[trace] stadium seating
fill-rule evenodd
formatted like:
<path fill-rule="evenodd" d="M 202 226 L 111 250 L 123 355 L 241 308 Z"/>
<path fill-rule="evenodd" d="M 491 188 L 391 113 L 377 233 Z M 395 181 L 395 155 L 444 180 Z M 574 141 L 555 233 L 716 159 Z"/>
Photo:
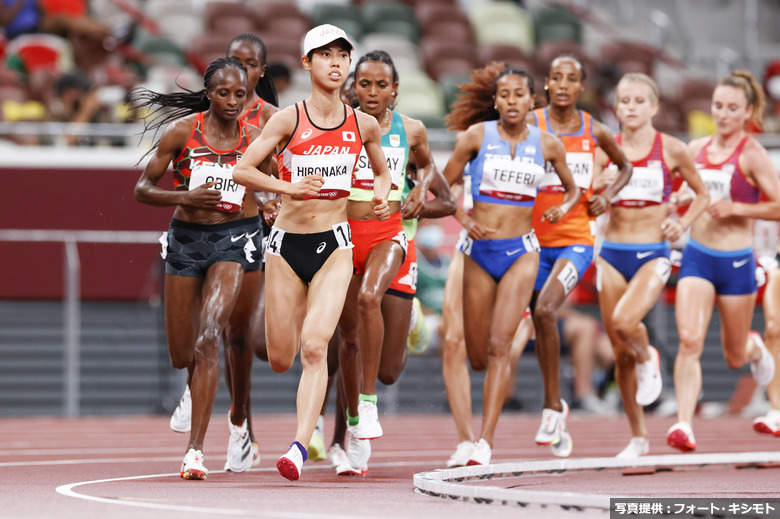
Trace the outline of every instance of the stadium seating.
<path fill-rule="evenodd" d="M 372 1 L 362 5 L 360 12 L 364 25 L 365 33 L 386 33 L 402 35 L 411 41 L 415 43 L 419 41 L 419 26 L 413 10 L 407 5 L 396 3 L 377 1 Z"/>
<path fill-rule="evenodd" d="M 634 41 L 626 40 L 615 40 L 601 47 L 599 51 L 599 57 L 602 62 L 610 63 L 618 67 L 622 73 L 635 72 L 643 73 L 653 78 L 657 51 L 652 47 L 646 44 Z"/>
<path fill-rule="evenodd" d="M 399 74 L 402 75 L 405 71 L 410 70 L 418 71 L 421 67 L 421 60 L 419 48 L 407 39 L 401 36 L 379 33 L 372 33 L 364 36 L 361 42 L 362 52 L 367 52 L 377 50 L 382 50 L 386 52 L 390 55 Z"/>
<path fill-rule="evenodd" d="M 270 63 L 276 62 L 285 64 L 292 72 L 301 67 L 301 62 L 302 46 L 300 38 L 291 38 L 271 32 L 260 31 L 258 35 L 260 36 L 266 46 L 267 52 L 267 61 Z"/>
<path fill-rule="evenodd" d="M 477 55 L 474 46 L 468 43 L 427 38 L 420 44 L 420 50 L 426 71 L 435 82 L 444 74 L 455 74 L 468 75 L 477 65 Z"/>
<path fill-rule="evenodd" d="M 359 40 L 363 37 L 364 29 L 363 20 L 358 9 L 354 6 L 327 2 L 315 5 L 310 13 L 311 25 L 316 26 L 324 24 L 331 24 L 336 25 L 344 30 L 349 36 Z"/>
<path fill-rule="evenodd" d="M 534 60 L 518 47 L 513 45 L 501 44 L 479 44 L 476 50 L 477 58 L 477 66 L 483 66 L 494 61 L 506 63 L 511 66 L 528 72 L 532 75 L 535 75 L 536 66 Z"/>
<path fill-rule="evenodd" d="M 531 11 L 534 27 L 534 35 L 536 44 L 549 40 L 559 40 L 572 41 L 578 43 L 582 43 L 582 27 L 579 19 L 567 9 L 559 6 L 546 6 L 535 9 Z"/>
<path fill-rule="evenodd" d="M 405 74 L 399 83 L 397 101 L 395 107 L 397 111 L 411 117 L 428 120 L 441 119 L 445 112 L 444 97 L 440 87 L 424 72 L 410 72 Z"/>
<path fill-rule="evenodd" d="M 453 103 L 455 102 L 460 91 L 459 85 L 470 82 L 470 75 L 466 74 L 445 74 L 439 78 L 438 83 L 441 87 L 447 112 L 449 112 Z"/>
<path fill-rule="evenodd" d="M 141 31 L 136 37 L 134 41 L 134 46 L 140 51 L 145 54 L 152 60 L 152 64 L 169 64 L 183 66 L 187 65 L 187 60 L 184 51 L 171 40 L 162 36 L 157 36 Z"/>
<path fill-rule="evenodd" d="M 517 45 L 525 52 L 530 53 L 534 47 L 534 29 L 531 14 L 513 2 L 503 2 L 499 1 L 477 3 L 472 6 L 469 15 L 478 43 L 504 43 Z"/>
<path fill-rule="evenodd" d="M 426 24 L 423 34 L 422 39 L 434 38 L 452 41 L 474 43 L 475 39 L 474 32 L 471 24 L 465 24 L 457 20 L 448 20 L 435 20 Z"/>
<path fill-rule="evenodd" d="M 228 46 L 234 35 L 214 32 L 208 32 L 195 39 L 188 45 L 186 54 L 188 62 L 202 75 L 205 71 L 207 66 L 216 59 L 225 56 L 227 52 Z"/>
<path fill-rule="evenodd" d="M 231 21 L 242 19 L 249 22 L 254 28 L 255 13 L 248 5 L 241 2 L 221 1 L 211 0 L 206 4 L 203 16 L 209 29 L 213 31 L 219 29 L 231 32 L 235 32 L 234 36 L 240 33 L 229 29 L 228 22 L 223 23 L 222 20 L 227 19 Z"/>

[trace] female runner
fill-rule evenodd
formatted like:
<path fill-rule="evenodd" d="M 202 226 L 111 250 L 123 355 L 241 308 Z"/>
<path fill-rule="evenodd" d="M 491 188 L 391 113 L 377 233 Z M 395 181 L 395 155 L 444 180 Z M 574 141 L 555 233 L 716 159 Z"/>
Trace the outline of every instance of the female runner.
<path fill-rule="evenodd" d="M 398 379 L 405 364 L 407 338 L 416 286 L 416 266 L 414 246 L 404 230 L 402 218 L 439 217 L 454 213 L 456 205 L 447 185 L 435 168 L 428 143 L 426 127 L 419 121 L 392 111 L 397 93 L 398 75 L 390 56 L 385 51 L 373 51 L 360 58 L 355 69 L 354 89 L 361 110 L 375 118 L 380 127 L 382 146 L 392 178 L 392 187 L 389 197 L 390 219 L 378 222 L 369 204 L 373 195 L 373 173 L 365 155 L 361 155 L 353 180 L 347 211 L 354 244 L 353 261 L 354 272 L 340 322 L 343 339 L 339 360 L 347 404 L 347 451 L 350 467 L 335 468 L 340 473 L 365 473 L 370 447 L 364 440 L 379 438 L 382 434 L 376 402 L 376 385 L 378 378 L 385 384 L 392 384 Z M 420 185 L 408 192 L 406 173 L 408 160 L 416 165 Z M 437 197 L 428 203 L 425 199 L 430 185 Z"/>
<path fill-rule="evenodd" d="M 443 173 L 451 185 L 460 180 L 467 163 L 472 180 L 473 211 L 470 217 L 460 210 L 455 215 L 469 233 L 461 249 L 464 253 L 463 296 L 464 327 L 467 353 L 472 366 L 476 370 L 487 369 L 483 391 L 483 421 L 480 439 L 467 464 L 490 464 L 493 435 L 505 397 L 511 342 L 529 302 L 538 266 L 538 243 L 532 227 L 532 208 L 538 185 L 544 173 L 544 164 L 549 161 L 560 177 L 566 193 L 563 204 L 548 209 L 543 217 L 555 223 L 578 202 L 580 194 L 566 164 L 565 150 L 560 140 L 548 133 L 527 125 L 526 118 L 533 105 L 533 81 L 527 73 L 495 62 L 472 73 L 472 82 L 461 87 L 464 92 L 448 116 L 448 127 L 461 131 L 457 138 L 454 152 Z"/>
<path fill-rule="evenodd" d="M 284 109 L 270 118 L 261 135 L 245 153 L 233 173 L 237 182 L 257 190 L 283 193 L 282 204 L 266 247 L 266 331 L 268 359 L 273 370 L 280 372 L 290 369 L 300 349 L 303 370 L 297 393 L 298 424 L 294 440 L 287 453 L 277 461 L 277 470 L 290 481 L 299 479 L 308 446 L 323 402 L 327 381 L 327 348 L 342 310 L 352 270 L 352 245 L 346 211 L 351 179 L 360 151 L 364 146 L 375 176 L 375 192 L 369 204 L 379 220 L 386 220 L 390 214 L 387 198 L 390 188 L 390 176 L 381 147 L 379 126 L 374 118 L 353 110 L 340 100 L 340 88 L 348 74 L 353 45 L 342 29 L 326 24 L 311 29 L 304 38 L 302 62 L 312 79 L 312 94 L 304 101 Z M 255 167 L 275 150 L 278 156 L 279 180 L 263 173 Z"/>
<path fill-rule="evenodd" d="M 711 111 L 717 130 L 716 135 L 691 141 L 689 147 L 701 175 L 712 193 L 712 203 L 692 227 L 691 236 L 683 252 L 678 284 L 675 311 L 680 342 L 674 368 L 674 379 L 678 410 L 676 423 L 667 432 L 667 444 L 685 452 L 696 450 L 696 443 L 692 428 L 692 421 L 702 382 L 700 359 L 713 307 L 717 303 L 721 320 L 721 339 L 725 361 L 731 369 L 736 369 L 749 362 L 753 376 L 759 385 L 765 386 L 772 380 L 775 366 L 773 357 L 767 350 L 759 333 L 750 331 L 757 291 L 753 247 L 753 222 L 755 218 L 770 220 L 780 219 L 780 184 L 766 149 L 744 131 L 748 121 L 760 122 L 765 102 L 762 87 L 748 71 L 735 71 L 721 80 L 713 92 Z M 762 192 L 767 201 L 758 200 Z"/>
<path fill-rule="evenodd" d="M 631 175 L 631 164 L 617 145 L 607 127 L 594 119 L 588 112 L 577 109 L 578 98 L 585 88 L 585 69 L 577 57 L 567 54 L 557 57 L 551 62 L 545 86 L 550 103 L 547 107 L 534 110 L 528 117 L 528 122 L 561 138 L 567 152 L 566 160 L 582 196 L 579 204 L 558 223 L 551 224 L 541 217 L 548 208 L 559 204 L 563 197 L 563 189 L 557 176 L 551 172 L 542 179 L 533 211 L 533 225 L 541 247 L 539 270 L 537 275 L 531 307 L 536 335 L 535 348 L 545 386 L 542 421 L 535 438 L 537 445 L 549 445 L 556 456 L 565 457 L 571 453 L 572 443 L 568 437 L 561 438 L 561 431 L 567 429 L 566 424 L 568 407 L 560 395 L 559 369 L 561 341 L 558 329 L 558 312 L 565 299 L 591 264 L 593 257 L 596 231 L 595 218 L 606 211 L 608 202 L 628 181 Z M 601 149 L 620 172 L 603 193 L 594 195 L 592 187 L 595 153 Z"/>
<path fill-rule="evenodd" d="M 221 58 L 211 63 L 204 74 L 204 91 L 164 94 L 141 90 L 134 95 L 141 105 L 175 109 L 150 125 L 156 129 L 169 122 L 159 141 L 154 154 L 137 183 L 135 193 L 137 201 L 156 206 L 176 206 L 163 250 L 166 265 L 165 288 L 165 313 L 169 352 L 174 367 L 191 369 L 192 418 L 188 449 L 181 468 L 181 477 L 188 479 L 207 479 L 207 470 L 203 463 L 202 449 L 219 381 L 219 358 L 220 339 L 238 298 L 249 251 L 252 246 L 242 212 L 245 198 L 253 203 L 252 196 L 245 197 L 245 188 L 232 182 L 232 168 L 260 131 L 239 120 L 247 94 L 247 73 L 242 64 L 231 58 Z M 172 162 L 174 170 L 174 192 L 157 185 Z"/>
<path fill-rule="evenodd" d="M 247 229 L 247 236 L 253 244 L 248 248 L 245 272 L 239 296 L 225 331 L 225 377 L 233 405 L 229 417 L 230 435 L 225 469 L 235 472 L 243 472 L 253 465 L 259 464 L 259 448 L 253 434 L 249 406 L 250 377 L 254 350 L 260 355 L 265 356 L 264 329 L 257 324 L 262 324 L 263 299 L 262 241 L 264 236 L 259 214 L 269 197 L 265 194 L 250 191 L 244 206 L 244 218 Z M 255 127 L 262 129 L 268 119 L 277 111 L 278 100 L 273 80 L 267 72 L 267 50 L 261 39 L 252 34 L 244 33 L 234 38 L 227 47 L 227 56 L 239 60 L 247 71 L 249 89 L 240 119 Z M 191 420 L 191 402 L 189 382 L 179 404 L 171 416 L 171 428 L 178 432 L 189 432 Z M 189 371 L 188 381 L 192 378 Z"/>
<path fill-rule="evenodd" d="M 659 92 L 653 80 L 644 74 L 630 73 L 622 77 L 616 88 L 616 114 L 622 125 L 622 133 L 615 138 L 633 165 L 632 181 L 610 200 L 612 205 L 597 265 L 597 287 L 602 319 L 613 349 L 615 361 L 615 375 L 633 438 L 617 457 L 637 457 L 649 453 L 649 444 L 642 406 L 651 404 L 661 394 L 662 386 L 658 351 L 649 344 L 648 332 L 642 320 L 655 304 L 668 279 L 671 270 L 669 241 L 676 241 L 705 208 L 708 201 L 707 189 L 698 174 L 684 143 L 675 138 L 657 131 L 652 124 L 652 118 L 658 110 Z M 679 174 L 697 194 L 697 200 L 680 220 L 671 218 L 669 206 L 673 174 Z M 596 170 L 599 175 L 610 162 L 604 153 L 598 153 Z"/>

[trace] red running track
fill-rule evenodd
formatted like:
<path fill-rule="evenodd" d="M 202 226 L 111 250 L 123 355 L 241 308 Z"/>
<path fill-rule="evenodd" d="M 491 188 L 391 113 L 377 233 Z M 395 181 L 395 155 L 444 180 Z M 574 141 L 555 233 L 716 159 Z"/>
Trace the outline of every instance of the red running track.
<path fill-rule="evenodd" d="M 567 511 L 557 507 L 488 505 L 433 497 L 414 492 L 413 474 L 441 468 L 457 442 L 452 421 L 448 414 L 382 416 L 385 436 L 373 441 L 373 452 L 367 477 L 337 477 L 327 462 L 306 463 L 300 482 L 288 482 L 275 469 L 276 459 L 286 451 L 294 431 L 294 415 L 257 416 L 254 421 L 262 455 L 261 467 L 242 474 L 222 473 L 228 438 L 226 417 L 214 415 L 203 452 L 210 474 L 207 481 L 185 481 L 177 476 L 188 437 L 170 431 L 167 416 L 95 417 L 76 419 L 41 417 L 0 419 L 0 518 L 152 519 L 182 517 L 247 517 L 293 519 L 348 518 L 416 518 L 445 519 L 510 517 L 563 518 L 609 517 L 604 510 Z M 486 482 L 508 488 L 608 495 L 619 497 L 723 497 L 764 498 L 780 496 L 780 469 L 740 470 L 731 465 L 627 476 L 618 471 L 590 471 L 540 475 Z M 753 433 L 750 418 L 724 417 L 695 420 L 698 453 L 780 451 L 780 439 Z M 613 456 L 625 446 L 630 434 L 626 419 L 571 415 L 570 428 L 574 442 L 573 458 Z M 526 414 L 504 414 L 498 423 L 493 462 L 551 459 L 548 447 L 537 447 L 532 440 L 540 417 Z M 652 455 L 679 454 L 665 445 L 664 434 L 674 419 L 648 417 Z M 326 420 L 326 441 L 332 428 Z"/>

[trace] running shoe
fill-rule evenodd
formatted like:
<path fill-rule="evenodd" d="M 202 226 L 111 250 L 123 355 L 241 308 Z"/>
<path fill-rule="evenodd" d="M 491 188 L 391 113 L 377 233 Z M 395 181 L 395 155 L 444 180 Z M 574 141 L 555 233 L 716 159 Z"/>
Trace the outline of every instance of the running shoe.
<path fill-rule="evenodd" d="M 563 410 L 559 412 L 549 408 L 543 409 L 542 420 L 541 424 L 536 434 L 535 439 L 536 444 L 541 446 L 546 445 L 552 445 L 558 443 L 560 440 L 561 431 L 565 429 L 565 422 L 568 417 L 568 413 L 569 409 L 564 400 L 561 400 L 563 406 Z"/>
<path fill-rule="evenodd" d="M 299 442 L 293 442 L 290 447 L 287 453 L 278 459 L 276 466 L 282 476 L 291 481 L 297 481 L 300 477 L 302 470 L 303 464 L 307 457 L 306 450 Z"/>
<path fill-rule="evenodd" d="M 343 463 L 348 462 L 347 455 L 343 448 L 338 443 L 331 445 L 327 452 L 327 456 L 333 468 L 337 470 Z"/>
<path fill-rule="evenodd" d="M 456 451 L 451 455 L 446 464 L 447 468 L 451 468 L 465 466 L 468 462 L 477 446 L 475 442 L 467 440 L 459 443 L 456 448 Z"/>
<path fill-rule="evenodd" d="M 383 431 L 378 419 L 378 412 L 377 405 L 372 402 L 364 400 L 359 403 L 358 408 L 359 423 L 355 427 L 354 431 L 358 439 L 362 439 L 367 440 L 379 438 L 383 435 Z"/>
<path fill-rule="evenodd" d="M 492 449 L 485 439 L 480 439 L 476 445 L 467 462 L 467 466 L 480 465 L 489 465 L 492 454 Z"/>
<path fill-rule="evenodd" d="M 336 468 L 337 475 L 364 475 L 367 473 L 368 463 L 371 453 L 371 440 L 359 439 L 356 434 L 357 426 L 347 426 L 347 461 Z"/>
<path fill-rule="evenodd" d="M 190 480 L 206 480 L 208 472 L 203 464 L 204 460 L 201 450 L 189 449 L 183 460 L 179 477 Z"/>
<path fill-rule="evenodd" d="M 696 448 L 696 441 L 691 426 L 685 422 L 679 422 L 670 427 L 670 428 L 667 432 L 667 444 L 671 447 L 675 448 L 684 452 L 693 452 Z"/>
<path fill-rule="evenodd" d="M 644 437 L 632 437 L 628 445 L 620 453 L 616 455 L 616 458 L 627 459 L 632 459 L 647 455 L 649 452 L 649 440 Z"/>
<path fill-rule="evenodd" d="M 413 325 L 410 330 L 407 339 L 407 352 L 410 354 L 419 355 L 424 353 L 427 349 L 431 340 L 431 332 L 424 318 L 420 301 L 416 296 L 413 299 L 413 314 L 412 312 Z"/>
<path fill-rule="evenodd" d="M 257 442 L 251 442 L 251 452 L 252 460 L 251 467 L 257 467 L 260 465 L 261 459 L 260 455 L 259 446 Z"/>
<path fill-rule="evenodd" d="M 751 331 L 750 336 L 761 351 L 762 355 L 758 360 L 750 362 L 751 373 L 758 385 L 764 387 L 772 381 L 775 370 L 775 362 L 773 356 L 767 349 L 761 336 L 758 332 Z"/>
<path fill-rule="evenodd" d="M 326 459 L 326 450 L 324 442 L 324 436 L 322 431 L 319 427 L 315 427 L 308 448 L 308 456 L 311 461 L 322 461 Z"/>
<path fill-rule="evenodd" d="M 189 385 L 187 385 L 178 405 L 171 417 L 170 422 L 170 426 L 173 431 L 181 433 L 188 433 L 191 429 L 191 425 L 192 403 Z"/>
<path fill-rule="evenodd" d="M 764 434 L 770 434 L 776 436 L 780 436 L 780 410 L 772 409 L 766 415 L 756 418 L 753 422 L 753 428 L 756 432 Z"/>
<path fill-rule="evenodd" d="M 253 462 L 252 447 L 252 443 L 249 436 L 246 418 L 240 427 L 235 425 L 229 420 L 228 424 L 230 433 L 226 462 L 224 470 L 238 473 L 246 471 L 251 467 Z"/>
<path fill-rule="evenodd" d="M 562 413 L 561 428 L 558 442 L 550 444 L 551 451 L 554 456 L 564 458 L 569 456 L 573 449 L 573 442 L 567 427 L 567 422 L 570 410 L 566 401 L 561 398 L 561 403 L 563 408 Z"/>
<path fill-rule="evenodd" d="M 660 367 L 660 360 L 658 350 L 652 346 L 648 346 L 648 349 L 650 357 L 648 361 L 636 364 L 637 384 L 636 400 L 637 404 L 644 406 L 650 405 L 658 399 L 663 389 L 663 385 Z"/>

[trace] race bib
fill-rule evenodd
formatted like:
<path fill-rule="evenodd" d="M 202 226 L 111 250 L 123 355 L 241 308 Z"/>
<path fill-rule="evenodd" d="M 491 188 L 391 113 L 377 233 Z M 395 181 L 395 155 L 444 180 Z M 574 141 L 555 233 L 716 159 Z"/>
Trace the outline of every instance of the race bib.
<path fill-rule="evenodd" d="M 316 198 L 337 198 L 349 195 L 353 167 L 356 159 L 355 154 L 334 154 L 332 155 L 292 155 L 291 166 L 291 183 L 297 183 L 307 176 L 318 174 L 322 176 L 324 183 Z"/>
<path fill-rule="evenodd" d="M 612 203 L 617 205 L 639 207 L 663 203 L 664 183 L 663 172 L 660 166 L 654 167 L 652 165 L 649 167 L 634 167 L 629 183 L 623 188 L 613 200 Z"/>
<path fill-rule="evenodd" d="M 699 172 L 702 179 L 709 191 L 711 203 L 716 201 L 727 200 L 731 200 L 731 187 L 732 173 L 727 171 L 708 169 L 700 169 Z"/>
<path fill-rule="evenodd" d="M 536 196 L 537 187 L 544 174 L 544 169 L 534 162 L 522 160 L 513 160 L 508 156 L 496 155 L 486 159 L 484 163 L 482 180 L 480 186 L 480 193 L 497 198 L 516 201 L 533 200 Z"/>
<path fill-rule="evenodd" d="M 189 185 L 190 190 L 207 183 L 218 182 L 212 189 L 219 190 L 222 196 L 221 202 L 215 208 L 225 212 L 237 212 L 241 210 L 246 189 L 245 186 L 238 184 L 233 181 L 232 176 L 234 166 L 230 165 L 224 166 L 212 163 L 195 163 L 192 167 Z"/>
<path fill-rule="evenodd" d="M 571 172 L 576 185 L 584 193 L 589 189 L 592 183 L 593 175 L 593 154 L 588 153 L 566 152 L 566 162 Z M 539 184 L 540 189 L 550 192 L 563 192 L 563 187 L 559 177 L 555 172 L 549 161 L 546 165 L 546 171 Z"/>
<path fill-rule="evenodd" d="M 405 171 L 406 153 L 406 148 L 383 147 L 383 150 L 391 176 L 392 186 L 392 190 L 397 190 L 401 185 L 401 180 Z M 363 189 L 373 189 L 374 174 L 364 148 L 363 148 L 358 159 L 352 185 L 355 187 Z"/>

